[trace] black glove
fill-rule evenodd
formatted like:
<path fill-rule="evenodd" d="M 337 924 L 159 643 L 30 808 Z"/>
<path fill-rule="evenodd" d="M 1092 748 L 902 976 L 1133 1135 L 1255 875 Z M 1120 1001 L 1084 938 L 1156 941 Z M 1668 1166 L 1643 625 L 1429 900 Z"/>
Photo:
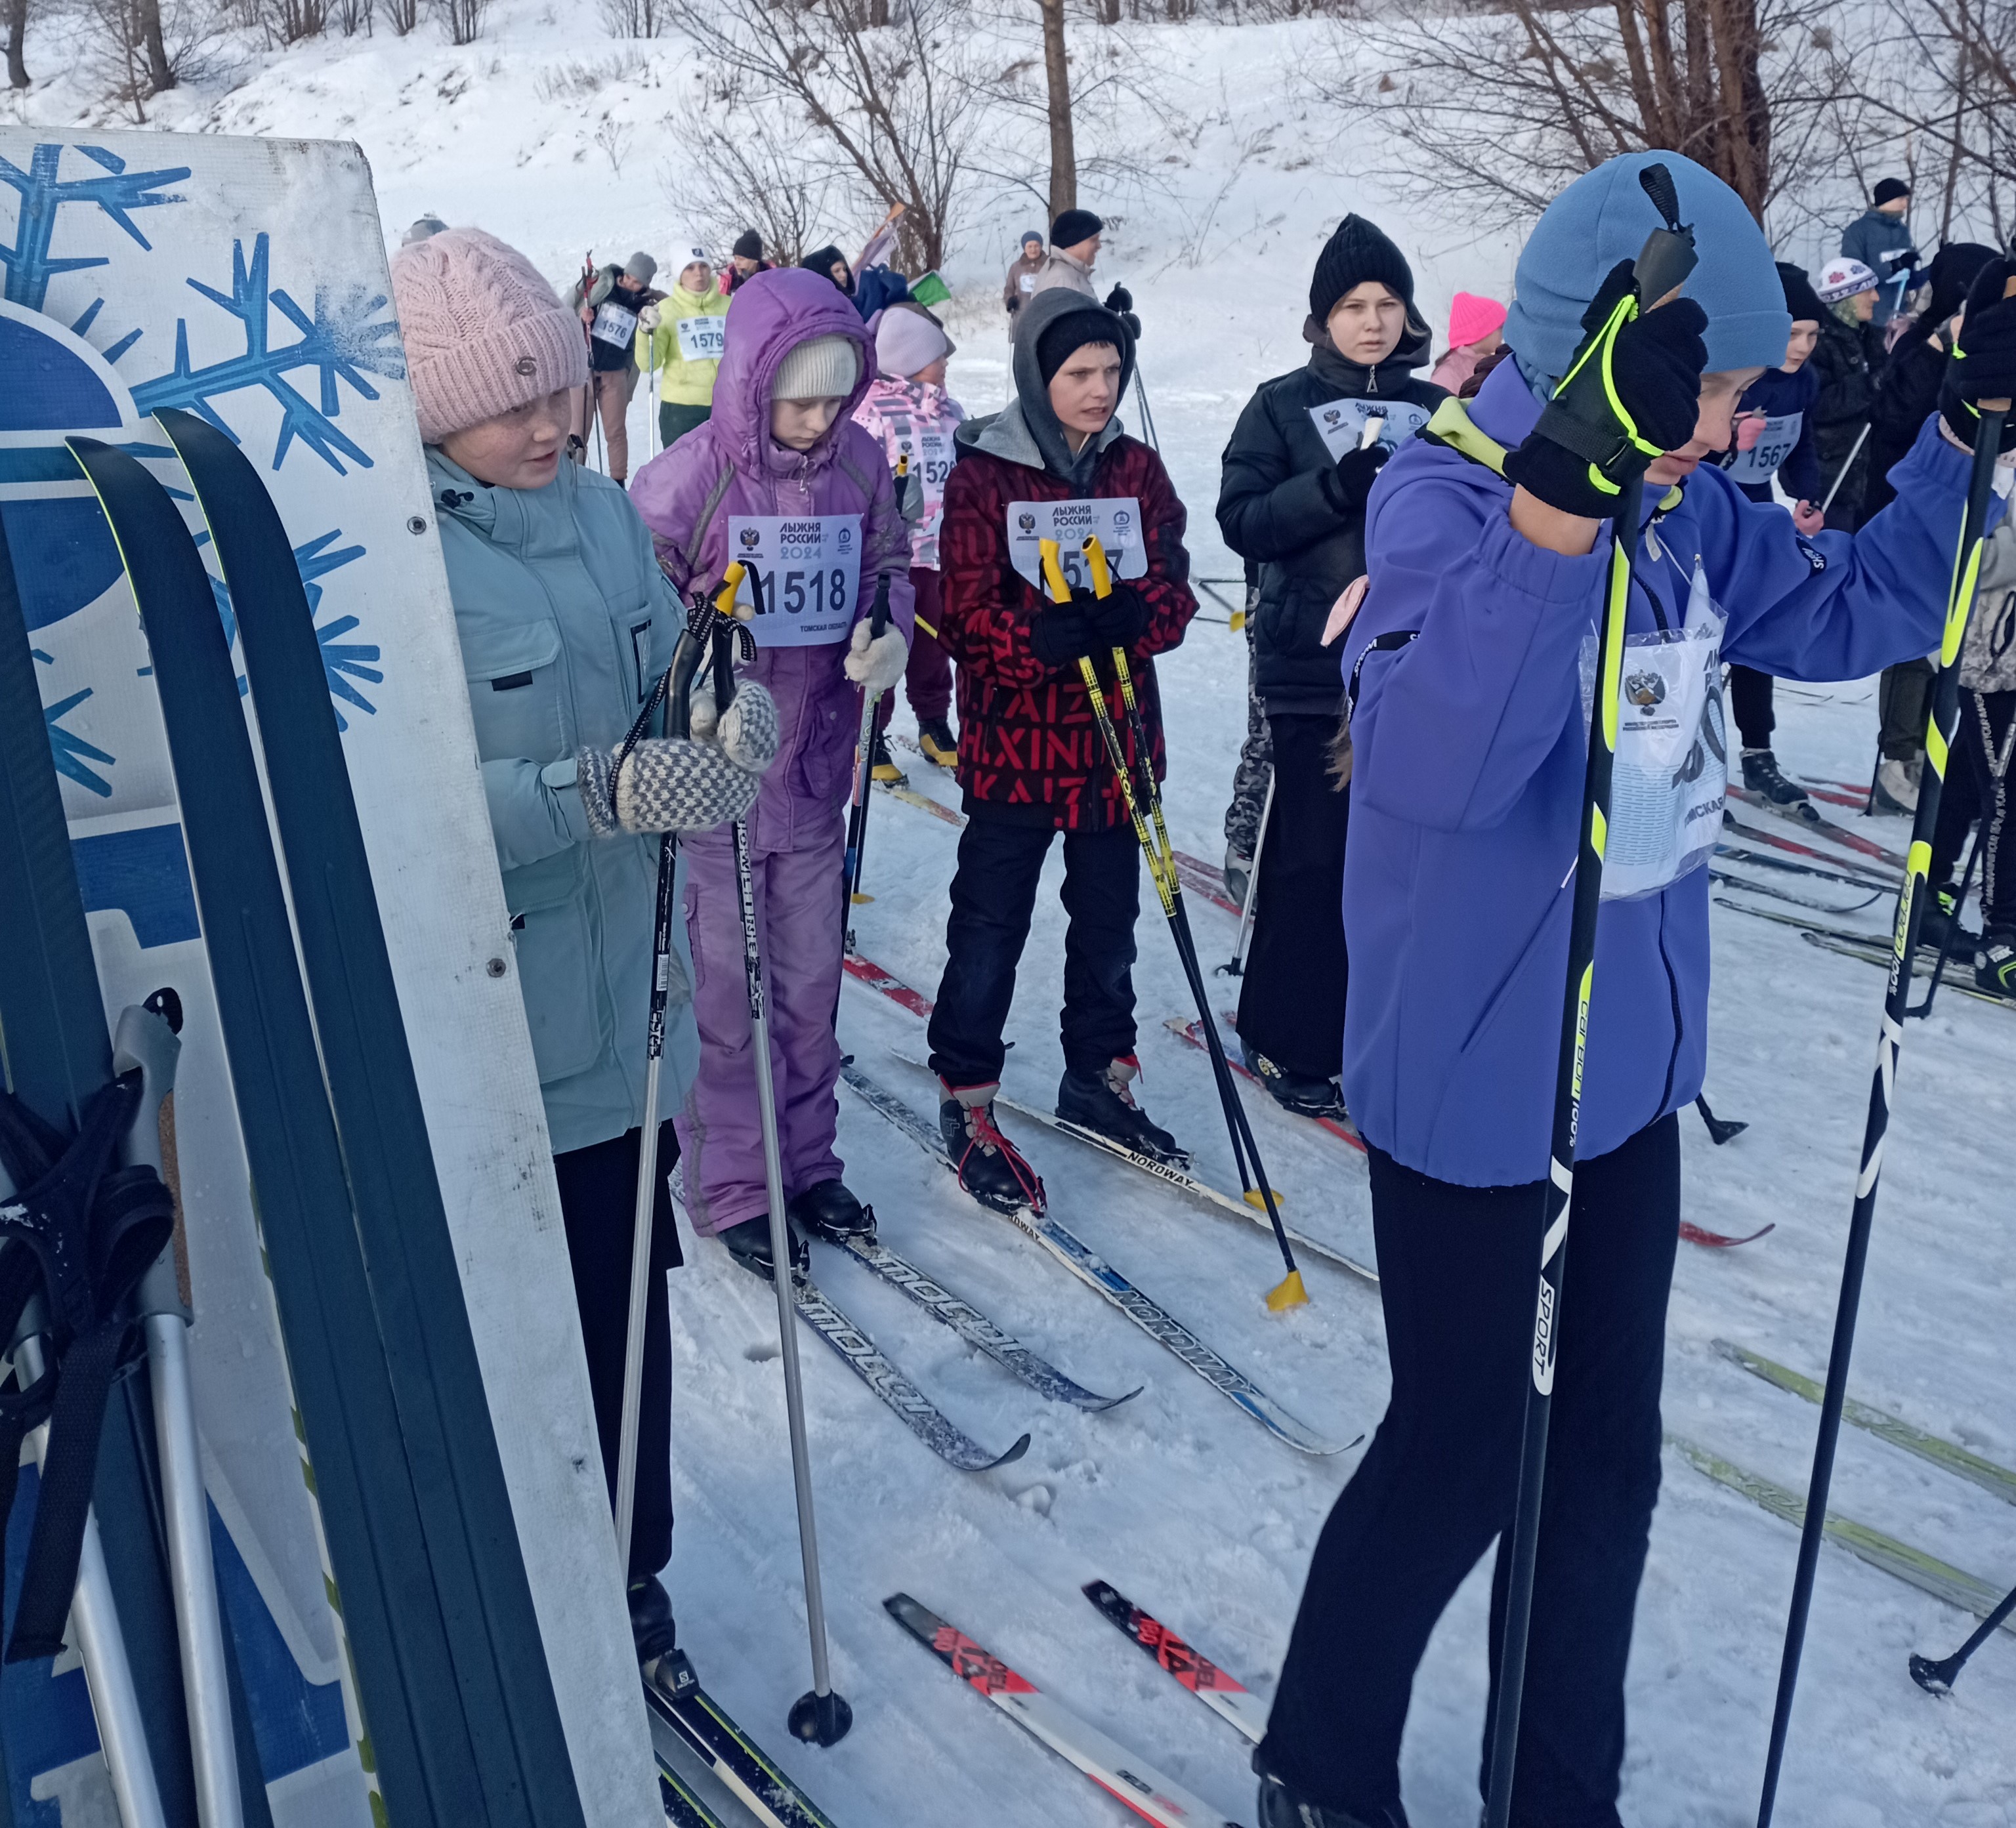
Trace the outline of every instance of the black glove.
<path fill-rule="evenodd" d="M 1363 509 L 1379 473 L 1392 454 L 1392 448 L 1380 442 L 1370 446 L 1348 452 L 1331 468 L 1319 473 L 1319 484 L 1327 505 L 1341 517 Z"/>
<path fill-rule="evenodd" d="M 1131 293 L 1124 285 L 1115 285 L 1103 303 L 1105 309 L 1123 315 L 1132 312 L 1133 303 Z"/>
<path fill-rule="evenodd" d="M 1564 513 L 1597 520 L 1615 513 L 1622 484 L 1643 473 L 1657 456 L 1689 442 L 1699 416 L 1700 380 L 1705 365 L 1705 314 L 1697 301 L 1683 297 L 1640 313 L 1615 332 L 1610 365 L 1618 398 L 1635 425 L 1636 438 L 1610 403 L 1596 344 L 1633 282 L 1634 262 L 1625 260 L 1614 268 L 1582 321 L 1590 334 L 1532 434 L 1505 463 L 1506 478 Z"/>
<path fill-rule="evenodd" d="M 1963 443 L 1973 445 L 1979 422 L 1979 401 L 2016 398 L 2016 299 L 2003 297 L 2005 285 L 2016 273 L 2016 260 L 2005 257 L 1990 262 L 1978 276 L 1968 295 L 1963 325 L 1942 380 L 1939 410 L 1946 427 Z M 2016 444 L 2016 411 L 2005 416 L 1998 451 L 2007 452 Z"/>
<path fill-rule="evenodd" d="M 1089 597 L 1089 613 L 1091 625 L 1102 651 L 1115 647 L 1131 648 L 1147 630 L 1150 616 L 1149 605 L 1135 588 L 1116 578 L 1112 581 L 1109 594 L 1103 598 Z"/>
<path fill-rule="evenodd" d="M 1892 257 L 1893 278 L 1898 274 L 1917 268 L 1922 263 L 1923 256 L 1916 247 L 1913 246 L 1901 254 Z"/>
<path fill-rule="evenodd" d="M 1102 641 L 1094 625 L 1091 609 L 1094 600 L 1089 591 L 1078 591 L 1066 603 L 1049 603 L 1032 617 L 1030 626 L 1031 646 L 1038 657 L 1047 668 L 1075 669 L 1078 660 L 1101 650 Z"/>

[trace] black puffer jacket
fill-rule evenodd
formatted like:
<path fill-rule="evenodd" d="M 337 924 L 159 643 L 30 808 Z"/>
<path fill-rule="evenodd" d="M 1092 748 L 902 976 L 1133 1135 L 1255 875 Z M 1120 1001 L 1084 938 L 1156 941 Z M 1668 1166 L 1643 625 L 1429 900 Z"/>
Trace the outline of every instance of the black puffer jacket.
<path fill-rule="evenodd" d="M 1362 508 L 1339 513 L 1326 497 L 1319 479 L 1334 462 L 1311 416 L 1312 410 L 1342 398 L 1391 400 L 1431 412 L 1446 396 L 1444 390 L 1411 376 L 1430 357 L 1429 339 L 1410 329 L 1391 357 L 1375 369 L 1348 362 L 1327 345 L 1313 349 L 1307 366 L 1262 383 L 1241 415 L 1224 453 L 1217 519 L 1226 543 L 1237 554 L 1260 565 L 1255 650 L 1256 686 L 1269 714 L 1337 714 L 1342 704 L 1337 649 L 1321 646 L 1322 632 L 1338 594 L 1366 570 Z"/>
<path fill-rule="evenodd" d="M 1820 336 L 1810 362 L 1820 380 L 1820 390 L 1813 410 L 1815 442 L 1823 491 L 1836 491 L 1827 520 L 1830 528 L 1852 532 L 1859 525 L 1868 464 L 1868 440 L 1862 435 L 1870 423 L 1875 384 L 1868 357 L 1871 347 L 1881 353 L 1881 333 L 1866 336 L 1863 326 L 1849 324 L 1830 311 L 1820 321 Z M 1841 470 L 1854 452 L 1853 466 L 1844 477 Z"/>

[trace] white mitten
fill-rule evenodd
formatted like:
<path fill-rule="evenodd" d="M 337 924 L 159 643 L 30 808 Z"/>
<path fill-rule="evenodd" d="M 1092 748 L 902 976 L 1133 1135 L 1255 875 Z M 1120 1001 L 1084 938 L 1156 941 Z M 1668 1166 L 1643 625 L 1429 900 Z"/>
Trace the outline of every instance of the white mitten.
<path fill-rule="evenodd" d="M 638 319 L 640 327 L 647 333 L 653 333 L 658 329 L 661 320 L 660 308 L 657 303 L 646 303 L 639 311 Z"/>
<path fill-rule="evenodd" d="M 871 693 L 887 691 L 898 683 L 903 677 L 908 658 L 908 645 L 899 630 L 891 624 L 880 637 L 872 635 L 870 624 L 866 619 L 855 624 L 844 665 L 847 678 Z"/>

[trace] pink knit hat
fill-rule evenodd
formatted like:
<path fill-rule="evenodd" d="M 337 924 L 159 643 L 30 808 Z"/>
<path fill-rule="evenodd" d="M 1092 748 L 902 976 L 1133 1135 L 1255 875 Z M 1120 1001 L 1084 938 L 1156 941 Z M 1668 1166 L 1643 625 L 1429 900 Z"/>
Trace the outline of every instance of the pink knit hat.
<path fill-rule="evenodd" d="M 393 256 L 390 275 L 423 443 L 430 444 L 561 389 L 583 386 L 589 377 L 583 328 L 524 254 L 482 230 L 459 227 L 403 247 Z"/>
<path fill-rule="evenodd" d="M 1451 347 L 1461 347 L 1480 341 L 1502 327 L 1507 317 L 1507 308 L 1493 299 L 1460 291 L 1455 294 L 1449 318 L 1449 340 Z"/>

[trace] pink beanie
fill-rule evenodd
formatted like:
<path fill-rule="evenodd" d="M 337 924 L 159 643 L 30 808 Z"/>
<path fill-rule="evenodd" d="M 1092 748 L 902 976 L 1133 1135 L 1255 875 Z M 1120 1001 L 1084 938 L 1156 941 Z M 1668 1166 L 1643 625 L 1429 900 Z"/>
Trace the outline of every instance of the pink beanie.
<path fill-rule="evenodd" d="M 1502 327 L 1507 318 L 1507 307 L 1492 299 L 1459 290 L 1455 295 L 1449 318 L 1449 339 L 1451 347 L 1461 347 L 1480 341 Z"/>
<path fill-rule="evenodd" d="M 525 256 L 483 230 L 458 227 L 400 249 L 391 259 L 391 279 L 423 441 L 429 444 L 561 389 L 585 385 L 589 370 L 583 328 Z"/>

